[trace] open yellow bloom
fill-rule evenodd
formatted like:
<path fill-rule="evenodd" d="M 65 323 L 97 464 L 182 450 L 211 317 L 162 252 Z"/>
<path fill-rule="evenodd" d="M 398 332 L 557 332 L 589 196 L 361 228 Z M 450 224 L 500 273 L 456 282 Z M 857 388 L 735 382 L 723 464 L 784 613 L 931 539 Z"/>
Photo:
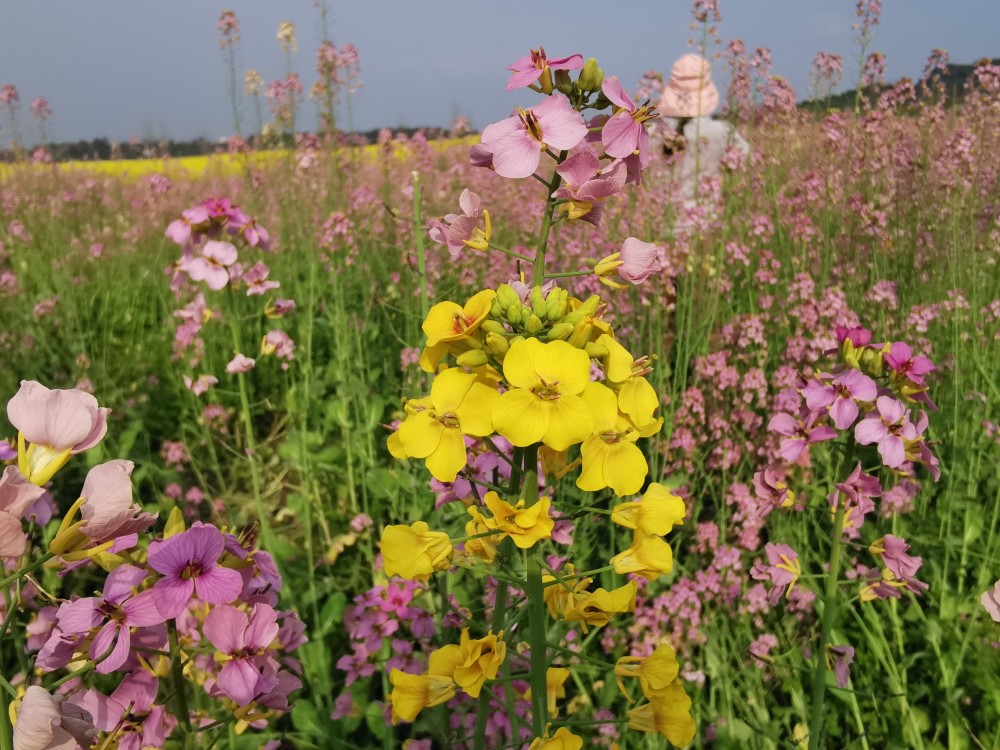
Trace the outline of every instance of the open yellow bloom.
<path fill-rule="evenodd" d="M 495 635 L 491 632 L 481 639 L 471 639 L 467 627 L 462 632 L 459 645 L 449 645 L 437 650 L 441 672 L 450 677 L 471 697 L 478 697 L 486 680 L 493 680 L 506 656 L 506 643 L 502 640 L 503 632 Z"/>
<path fill-rule="evenodd" d="M 565 611 L 575 605 L 576 601 L 587 596 L 587 586 L 592 582 L 593 578 L 573 578 L 575 570 L 573 564 L 567 564 L 562 581 L 553 576 L 547 574 L 542 577 L 544 589 L 543 599 L 553 619 L 562 619 Z"/>
<path fill-rule="evenodd" d="M 657 433 L 662 425 L 662 419 L 654 419 L 653 414 L 659 406 L 659 400 L 655 391 L 644 376 L 651 371 L 649 359 L 645 356 L 638 360 L 609 334 L 604 334 L 598 338 L 596 343 L 599 348 L 608 352 L 603 358 L 603 362 L 606 378 L 618 395 L 618 408 L 635 426 L 642 438 Z"/>
<path fill-rule="evenodd" d="M 577 735 L 574 734 L 564 727 L 560 727 L 552 737 L 548 737 L 547 732 L 545 737 L 537 738 L 533 740 L 529 747 L 529 750 L 580 750 L 583 746 L 583 739 Z"/>
<path fill-rule="evenodd" d="M 467 536 L 474 536 L 478 538 L 465 540 L 464 549 L 466 554 L 477 557 L 490 565 L 495 561 L 497 553 L 497 545 L 502 538 L 502 534 L 494 533 L 488 536 L 478 536 L 493 531 L 488 520 L 481 513 L 477 507 L 471 505 L 467 510 L 472 519 L 466 523 L 465 530 Z"/>
<path fill-rule="evenodd" d="M 433 572 L 445 569 L 449 566 L 453 552 L 453 548 L 448 535 L 442 532 L 430 531 L 428 524 L 422 521 L 418 521 L 409 526 L 403 525 L 388 526 L 384 529 L 380 543 L 380 548 L 383 556 L 385 573 L 389 576 L 397 576 L 410 580 L 428 580 Z"/>
<path fill-rule="evenodd" d="M 493 423 L 496 431 L 516 446 L 523 447 L 539 442 L 560 451 L 584 440 L 593 432 L 593 418 L 589 408 L 580 396 L 590 383 L 590 359 L 584 351 L 562 341 L 542 342 L 533 338 L 514 341 L 504 359 L 503 370 L 511 389 L 501 396 L 493 412 Z"/>
<path fill-rule="evenodd" d="M 665 487 L 658 483 L 651 483 L 640 502 L 621 503 L 612 508 L 611 520 L 624 527 L 639 530 L 647 534 L 664 535 L 670 532 L 675 525 L 682 525 L 686 512 L 683 499 L 673 494 Z"/>
<path fill-rule="evenodd" d="M 617 573 L 622 574 L 633 573 L 653 581 L 672 569 L 672 551 L 668 544 L 660 537 L 636 530 L 634 534 L 632 546 L 617 555 L 610 561 Z"/>
<path fill-rule="evenodd" d="M 487 526 L 504 532 L 504 536 L 494 539 L 495 544 L 505 537 L 510 537 L 516 546 L 522 549 L 528 549 L 542 539 L 550 538 L 555 523 L 549 518 L 550 502 L 548 498 L 542 498 L 529 508 L 525 507 L 524 500 L 520 500 L 517 505 L 513 506 L 499 497 L 496 492 L 490 491 L 484 497 L 484 502 L 493 514 L 493 518 L 486 520 Z"/>
<path fill-rule="evenodd" d="M 390 682 L 394 686 L 388 697 L 391 707 L 391 721 L 394 725 L 402 721 L 412 723 L 423 709 L 446 703 L 456 694 L 456 684 L 450 677 L 431 675 L 413 675 L 394 668 L 390 674 Z"/>
<path fill-rule="evenodd" d="M 609 487 L 619 496 L 634 494 L 640 490 L 648 472 L 648 464 L 642 452 L 635 444 L 639 434 L 626 419 L 619 415 L 617 398 L 612 390 L 598 383 L 592 383 L 583 391 L 582 398 L 591 410 L 594 421 L 594 433 L 581 444 L 582 471 L 576 483 L 583 491 L 594 492 Z"/>
<path fill-rule="evenodd" d="M 584 633 L 588 633 L 588 626 L 602 627 L 608 623 L 614 614 L 620 614 L 634 611 L 637 588 L 637 584 L 633 581 L 610 591 L 600 588 L 583 596 L 578 595 L 571 597 L 566 608 L 561 615 L 566 622 L 580 622 Z"/>
<path fill-rule="evenodd" d="M 644 695 L 648 698 L 655 692 L 665 690 L 676 679 L 679 672 L 679 667 L 674 650 L 667 642 L 659 645 L 649 657 L 623 656 L 617 661 L 614 672 L 621 692 L 628 697 L 621 678 L 628 677 L 638 678 Z"/>
<path fill-rule="evenodd" d="M 549 667 L 546 673 L 546 692 L 548 713 L 553 717 L 558 716 L 558 710 L 557 699 L 566 697 L 565 683 L 571 673 L 567 668 Z M 531 700 L 531 691 L 530 687 L 523 696 L 527 700 Z"/>
<path fill-rule="evenodd" d="M 433 372 L 442 359 L 449 351 L 460 352 L 472 348 L 482 348 L 482 343 L 472 339 L 489 313 L 497 292 L 490 290 L 483 290 L 468 300 L 464 307 L 450 301 L 441 302 L 432 307 L 422 325 L 422 329 L 427 337 L 427 343 L 420 359 L 421 368 L 427 372 Z"/>
<path fill-rule="evenodd" d="M 392 452 L 397 444 L 408 457 L 426 459 L 427 468 L 436 479 L 443 482 L 453 482 L 467 462 L 467 452 L 464 435 L 480 437 L 493 433 L 491 416 L 499 395 L 496 390 L 479 382 L 476 374 L 457 369 L 449 369 L 442 372 L 435 378 L 429 399 L 420 400 L 420 409 L 408 415 L 397 431 L 398 438 L 390 448 Z"/>
<path fill-rule="evenodd" d="M 690 713 L 691 701 L 678 681 L 674 681 L 664 690 L 655 692 L 650 698 L 650 702 L 636 707 L 628 712 L 628 727 L 643 732 L 660 734 L 665 737 L 674 745 L 680 747 L 689 744 L 694 738 L 696 726 Z"/>

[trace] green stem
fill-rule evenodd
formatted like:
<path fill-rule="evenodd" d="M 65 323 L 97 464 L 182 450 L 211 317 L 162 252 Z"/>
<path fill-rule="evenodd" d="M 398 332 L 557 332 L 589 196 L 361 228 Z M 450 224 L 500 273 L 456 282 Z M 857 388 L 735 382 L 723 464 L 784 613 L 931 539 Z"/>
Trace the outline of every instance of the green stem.
<path fill-rule="evenodd" d="M 533 264 L 535 259 L 491 242 L 488 244 L 488 248 L 499 251 L 507 255 L 526 262 Z"/>
<path fill-rule="evenodd" d="M 484 750 L 486 739 L 486 726 L 489 716 L 489 691 L 483 690 L 479 695 L 474 736 L 474 750 Z M 491 623 L 491 630 L 495 635 L 502 630 L 506 608 L 507 591 L 508 585 L 506 580 L 497 579 L 493 613 Z"/>
<path fill-rule="evenodd" d="M 553 215 L 556 203 L 553 199 L 553 195 L 561 184 L 561 175 L 554 170 L 552 178 L 548 185 L 548 193 L 546 207 L 539 239 L 534 266 L 533 277 L 533 285 L 541 285 L 545 277 L 544 269 L 550 232 L 553 222 Z M 564 150 L 556 161 L 560 163 L 565 159 L 566 153 Z"/>
<path fill-rule="evenodd" d="M 90 672 L 96 668 L 97 662 L 96 660 L 89 662 L 84 666 L 66 675 L 50 685 L 48 689 L 51 693 L 64 684 L 74 679 Z M 105 652 L 106 656 L 110 651 L 110 649 Z"/>
<path fill-rule="evenodd" d="M 0 690 L 0 750 L 13 750 L 13 729 L 10 722 L 8 706 L 9 706 L 7 693 Z"/>
<path fill-rule="evenodd" d="M 591 269 L 585 269 L 583 270 L 565 272 L 551 273 L 545 274 L 545 279 L 563 278 L 567 278 L 585 276 L 593 275 L 594 271 Z"/>
<path fill-rule="evenodd" d="M 823 602 L 823 613 L 820 637 L 813 673 L 812 684 L 811 714 L 809 724 L 809 750 L 818 750 L 821 745 L 822 726 L 824 717 L 823 710 L 827 673 L 825 650 L 829 642 L 831 633 L 836 623 L 838 587 L 843 548 L 843 531 L 846 512 L 846 504 L 841 497 L 840 491 L 834 488 L 837 500 L 829 565 Z M 855 443 L 853 433 L 851 433 L 846 446 L 844 456 L 837 477 L 846 477 L 849 471 L 849 467 L 854 458 Z"/>
<path fill-rule="evenodd" d="M 168 622 L 169 646 L 171 657 L 171 679 L 176 701 L 175 709 L 176 717 L 184 727 L 184 748 L 189 747 L 189 740 L 193 734 L 187 702 L 186 687 L 183 671 L 175 621 Z"/>
<path fill-rule="evenodd" d="M 422 319 L 426 319 L 430 308 L 427 287 L 426 254 L 425 240 L 423 231 L 422 210 L 422 194 L 420 186 L 420 176 L 416 170 L 411 173 L 413 188 L 414 225 L 414 231 L 417 254 Z"/>
<path fill-rule="evenodd" d="M 0 588 L 4 588 L 11 583 L 16 580 L 23 577 L 29 573 L 40 567 L 55 556 L 53 552 L 47 552 L 33 562 L 20 569 L 14 573 L 0 580 Z"/>
<path fill-rule="evenodd" d="M 541 567 L 536 555 L 530 555 L 527 561 L 527 582 L 526 591 L 529 611 L 530 679 L 532 711 L 532 729 L 536 737 L 542 737 L 548 720 L 547 707 L 547 670 L 548 666 L 546 644 L 546 611 Z"/>

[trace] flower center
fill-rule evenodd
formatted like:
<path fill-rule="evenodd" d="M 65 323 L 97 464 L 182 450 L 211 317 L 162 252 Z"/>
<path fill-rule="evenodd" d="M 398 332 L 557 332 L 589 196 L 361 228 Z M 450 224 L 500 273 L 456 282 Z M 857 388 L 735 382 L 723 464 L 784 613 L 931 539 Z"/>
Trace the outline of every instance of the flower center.
<path fill-rule="evenodd" d="M 531 391 L 540 399 L 546 401 L 552 401 L 556 400 L 561 396 L 558 388 L 560 382 L 556 381 L 551 384 L 547 383 L 544 379 L 540 379 L 540 384 L 532 387 Z"/>
<path fill-rule="evenodd" d="M 533 139 L 541 142 L 543 135 L 541 126 L 536 117 L 531 110 L 520 109 L 519 116 L 526 129 Z"/>
<path fill-rule="evenodd" d="M 180 576 L 180 579 L 187 580 L 199 577 L 204 572 L 204 568 L 199 559 L 192 559 L 185 567 Z"/>

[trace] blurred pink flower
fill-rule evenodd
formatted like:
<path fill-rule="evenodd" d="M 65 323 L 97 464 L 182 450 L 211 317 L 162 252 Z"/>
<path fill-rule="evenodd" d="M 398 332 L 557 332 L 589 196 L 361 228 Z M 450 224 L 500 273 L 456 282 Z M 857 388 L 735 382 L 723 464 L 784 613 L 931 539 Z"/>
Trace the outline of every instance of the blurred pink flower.
<path fill-rule="evenodd" d="M 765 565 L 760 561 L 756 562 L 750 572 L 751 577 L 756 580 L 771 581 L 772 587 L 769 596 L 769 603 L 773 606 L 777 604 L 783 594 L 788 595 L 792 590 L 801 573 L 801 564 L 798 559 L 798 555 L 789 545 L 769 543 L 765 547 L 765 554 L 769 564 Z"/>
<path fill-rule="evenodd" d="M 225 287 L 229 281 L 230 275 L 227 269 L 235 263 L 238 257 L 237 249 L 231 243 L 212 240 L 206 243 L 202 251 L 202 255 L 191 260 L 187 268 L 188 274 L 193 281 L 205 281 L 210 289 L 218 291 Z"/>
<path fill-rule="evenodd" d="M 658 259 L 659 251 L 656 244 L 642 241 L 634 237 L 627 237 L 621 247 L 619 259 L 622 263 L 617 269 L 618 275 L 624 280 L 636 286 L 645 281 L 652 275 L 661 271 L 661 265 Z"/>
<path fill-rule="evenodd" d="M 194 381 L 187 375 L 183 376 L 183 381 L 186 387 L 197 395 L 203 395 L 210 388 L 218 383 L 218 378 L 212 375 L 206 374 L 201 374 Z"/>
<path fill-rule="evenodd" d="M 237 353 L 231 361 L 226 366 L 226 372 L 231 374 L 246 373 L 253 369 L 255 365 L 255 359 L 247 357 L 241 353 Z"/>
<path fill-rule="evenodd" d="M 33 685 L 28 687 L 20 705 L 13 731 L 13 750 L 68 750 L 77 746 L 90 747 L 92 739 L 97 733 L 90 713 L 71 703 L 56 699 L 41 687 Z"/>
<path fill-rule="evenodd" d="M 600 160 L 588 148 L 572 155 L 556 168 L 563 180 L 563 185 L 554 192 L 554 197 L 567 200 L 561 209 L 571 221 L 581 219 L 599 227 L 602 210 L 601 202 L 621 192 L 626 178 L 626 169 L 623 163 L 618 161 L 603 169 Z"/>
<path fill-rule="evenodd" d="M 983 606 L 994 621 L 1000 623 L 1000 579 L 995 584 L 992 589 L 983 593 L 980 600 Z"/>
<path fill-rule="evenodd" d="M 780 442 L 778 455 L 789 463 L 795 463 L 809 444 L 834 439 L 838 434 L 834 428 L 827 425 L 813 427 L 819 415 L 819 411 L 809 411 L 804 418 L 796 419 L 785 412 L 776 414 L 771 418 L 767 430 L 786 436 Z"/>

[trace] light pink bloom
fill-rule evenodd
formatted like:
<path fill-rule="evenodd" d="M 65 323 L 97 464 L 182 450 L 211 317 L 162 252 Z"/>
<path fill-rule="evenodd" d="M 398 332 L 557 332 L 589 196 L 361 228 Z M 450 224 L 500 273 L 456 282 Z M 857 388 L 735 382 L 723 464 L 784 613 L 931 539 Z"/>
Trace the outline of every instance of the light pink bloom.
<path fill-rule="evenodd" d="M 554 197 L 567 200 L 570 207 L 566 214 L 570 220 L 581 219 L 599 227 L 602 210 L 601 202 L 621 192 L 626 178 L 626 169 L 623 162 L 617 161 L 603 170 L 601 162 L 589 148 L 572 155 L 556 168 L 563 180 L 563 185 L 554 193 Z"/>
<path fill-rule="evenodd" d="M 626 238 L 621 247 L 619 260 L 622 264 L 616 269 L 619 277 L 633 285 L 637 285 L 645 281 L 652 275 L 660 271 L 661 267 L 658 257 L 658 247 L 653 243 L 642 241 L 634 237 Z"/>
<path fill-rule="evenodd" d="M 109 409 L 101 407 L 93 396 L 80 390 L 50 389 L 34 381 L 21 381 L 21 388 L 7 404 L 8 419 L 29 445 L 23 453 L 19 453 L 19 468 L 29 481 L 42 486 L 66 463 L 71 455 L 87 450 L 100 442 L 106 433 Z"/>
<path fill-rule="evenodd" d="M 998 580 L 991 590 L 983 593 L 980 600 L 983 606 L 994 621 L 1000 623 L 1000 580 Z"/>
<path fill-rule="evenodd" d="M 519 110 L 518 114 L 486 127 L 481 136 L 482 145 L 492 156 L 492 165 L 496 172 L 502 176 L 512 178 L 523 178 L 531 176 L 538 167 L 542 151 L 548 146 L 558 151 L 572 149 L 587 136 L 587 127 L 581 115 L 573 109 L 568 100 L 560 95 L 552 95 L 532 108 Z"/>
<path fill-rule="evenodd" d="M 81 494 L 84 501 L 80 509 L 81 516 L 84 522 L 79 531 L 98 544 L 145 531 L 156 521 L 158 515 L 143 512 L 140 506 L 133 502 L 133 489 L 130 476 L 134 468 L 133 462 L 124 460 L 113 460 L 94 467 L 87 474 Z"/>
<path fill-rule="evenodd" d="M 0 510 L 18 519 L 26 518 L 35 504 L 45 496 L 46 492 L 43 488 L 31 483 L 27 479 L 16 466 L 7 466 L 0 477 Z"/>
<path fill-rule="evenodd" d="M 199 205 L 182 212 L 181 218 L 174 221 L 169 224 L 165 233 L 167 238 L 179 245 L 186 246 L 191 240 L 193 236 L 207 230 L 210 219 L 209 210 L 204 206 Z"/>
<path fill-rule="evenodd" d="M 905 588 L 916 594 L 928 589 L 929 585 L 915 578 L 922 564 L 922 557 L 907 555 L 909 545 L 901 538 L 891 535 L 885 535 L 884 539 L 878 540 L 871 545 L 870 550 L 873 554 L 881 557 L 888 573 L 883 575 L 880 587 L 888 586 L 894 589 Z M 886 592 L 890 597 L 894 594 Z"/>
<path fill-rule="evenodd" d="M 237 249 L 231 243 L 212 240 L 207 242 L 202 251 L 202 255 L 191 260 L 187 269 L 188 274 L 193 281 L 205 281 L 208 287 L 213 290 L 221 290 L 229 281 L 230 275 L 227 269 L 235 263 L 238 256 Z"/>
<path fill-rule="evenodd" d="M 788 595 L 792 590 L 801 572 L 801 564 L 798 560 L 798 555 L 789 545 L 769 543 L 765 547 L 765 554 L 769 564 L 765 566 L 761 561 L 757 561 L 751 570 L 751 577 L 756 580 L 768 580 L 773 584 L 768 600 L 772 606 L 776 605 L 783 594 Z"/>
<path fill-rule="evenodd" d="M 55 699 L 43 688 L 33 685 L 28 687 L 21 704 L 13 731 L 13 750 L 76 750 L 77 746 L 90 747 L 92 738 L 97 734 L 90 714 L 77 706 Z"/>
<path fill-rule="evenodd" d="M 865 418 L 859 421 L 855 428 L 855 438 L 861 446 L 876 443 L 884 464 L 887 468 L 899 468 L 906 460 L 905 440 L 915 440 L 918 436 L 916 429 L 907 416 L 907 410 L 904 404 L 889 396 L 879 396 L 876 402 L 876 409 L 868 413 Z"/>
<path fill-rule="evenodd" d="M 26 546 L 26 537 L 23 531 L 20 519 L 16 516 L 5 511 L 0 511 L 0 558 L 20 558 L 24 553 Z"/>
<path fill-rule="evenodd" d="M 295 346 L 294 342 L 286 332 L 279 330 L 272 330 L 267 333 L 262 342 L 261 349 L 261 353 L 266 356 L 274 353 L 278 358 L 283 359 L 290 360 L 294 359 L 294 350 Z"/>
<path fill-rule="evenodd" d="M 584 62 L 582 56 L 578 54 L 563 58 L 547 59 L 544 48 L 540 48 L 536 50 L 531 50 L 529 54 L 512 63 L 507 69 L 513 71 L 506 85 L 506 91 L 510 92 L 522 88 L 529 86 L 539 80 L 546 70 L 573 70 L 582 69 Z"/>
<path fill-rule="evenodd" d="M 911 348 L 905 342 L 894 342 L 890 347 L 890 352 L 884 356 L 885 363 L 896 373 L 904 377 L 911 382 L 921 387 L 926 387 L 926 382 L 922 376 L 936 369 L 931 360 L 923 356 L 913 356 Z"/>
<path fill-rule="evenodd" d="M 607 154 L 616 158 L 623 158 L 637 156 L 640 168 L 646 168 L 650 158 L 648 151 L 649 135 L 644 125 L 646 121 L 656 116 L 649 106 L 637 106 L 626 91 L 617 77 L 604 78 L 602 85 L 603 94 L 614 104 L 617 110 L 604 124 L 601 134 L 602 143 Z"/>
<path fill-rule="evenodd" d="M 434 241 L 447 247 L 450 255 L 455 258 L 464 250 L 477 228 L 480 218 L 485 213 L 478 195 L 467 189 L 463 189 L 459 199 L 459 205 L 463 214 L 448 214 L 441 220 L 433 222 L 428 231 L 428 236 Z"/>
<path fill-rule="evenodd" d="M 224 605 L 213 608 L 206 617 L 203 628 L 204 635 L 220 653 L 228 657 L 217 678 L 217 686 L 241 707 L 247 705 L 258 695 L 274 689 L 278 685 L 273 680 L 266 677 L 264 668 L 268 649 L 279 633 L 276 611 L 267 604 L 255 604 L 249 616 L 234 606 Z"/>
<path fill-rule="evenodd" d="M 183 381 L 186 387 L 197 395 L 203 395 L 210 388 L 218 383 L 218 378 L 212 375 L 206 374 L 200 374 L 196 380 L 192 380 L 188 375 L 183 376 Z"/>
<path fill-rule="evenodd" d="M 786 413 L 778 413 L 773 416 L 768 425 L 768 430 L 786 437 L 780 441 L 778 454 L 786 461 L 790 463 L 796 462 L 809 444 L 837 438 L 837 431 L 828 425 L 813 427 L 819 415 L 818 411 L 809 411 L 804 419 L 796 419 Z"/>
<path fill-rule="evenodd" d="M 88 690 L 79 700 L 81 706 L 93 716 L 97 728 L 116 738 L 118 750 L 142 750 L 161 747 L 165 744 L 169 726 L 166 720 L 166 708 L 156 704 L 158 680 L 148 672 L 139 670 L 126 676 L 109 697 L 93 689 Z"/>
<path fill-rule="evenodd" d="M 829 408 L 829 413 L 837 429 L 848 429 L 859 415 L 858 402 L 873 402 L 877 395 L 877 386 L 874 380 L 858 370 L 850 369 L 830 379 L 829 375 L 823 375 L 809 382 L 802 390 L 808 409 L 815 410 Z"/>
<path fill-rule="evenodd" d="M 262 295 L 269 291 L 280 287 L 280 283 L 272 280 L 268 280 L 269 269 L 263 261 L 258 261 L 255 265 L 242 275 L 242 281 L 248 285 L 247 292 L 247 296 L 251 296 Z"/>
<path fill-rule="evenodd" d="M 231 361 L 226 365 L 226 372 L 231 374 L 246 373 L 253 369 L 255 365 L 255 359 L 247 357 L 241 353 L 237 353 Z"/>

